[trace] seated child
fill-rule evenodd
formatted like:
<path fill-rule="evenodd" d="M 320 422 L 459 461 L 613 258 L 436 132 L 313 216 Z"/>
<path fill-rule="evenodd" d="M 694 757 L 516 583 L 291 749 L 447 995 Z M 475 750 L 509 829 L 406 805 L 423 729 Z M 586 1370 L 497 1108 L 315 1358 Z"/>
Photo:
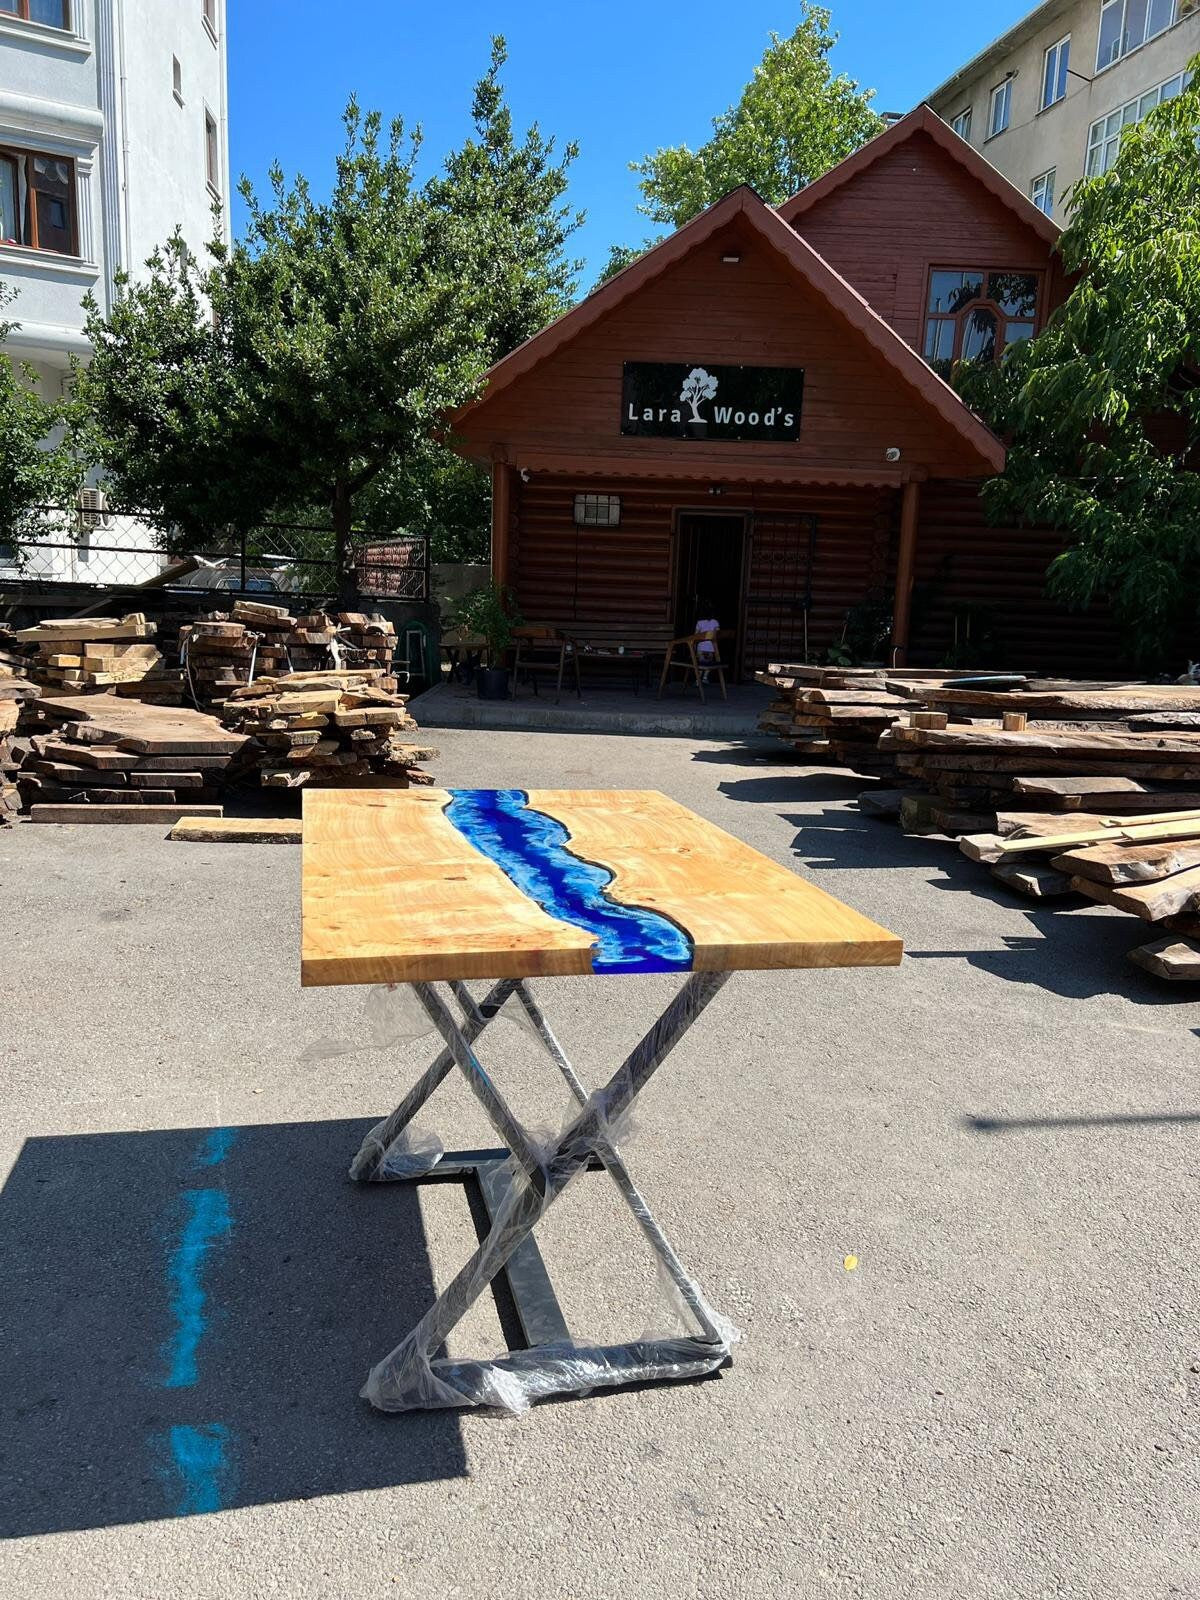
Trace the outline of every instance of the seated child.
<path fill-rule="evenodd" d="M 712 615 L 713 605 L 706 597 L 699 597 L 697 608 L 700 614 L 694 629 L 695 634 L 716 633 L 720 626 L 719 621 Z M 717 660 L 717 645 L 715 639 L 700 639 L 695 647 L 698 660 L 702 666 Z M 706 669 L 702 676 L 706 683 L 709 678 L 709 673 Z"/>

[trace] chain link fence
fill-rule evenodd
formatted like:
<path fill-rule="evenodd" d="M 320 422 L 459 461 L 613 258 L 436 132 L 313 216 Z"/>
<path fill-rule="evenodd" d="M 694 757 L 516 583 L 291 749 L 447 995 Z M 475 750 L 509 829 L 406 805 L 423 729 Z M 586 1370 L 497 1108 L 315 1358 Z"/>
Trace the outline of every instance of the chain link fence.
<path fill-rule="evenodd" d="M 170 536 L 136 512 L 47 507 L 39 509 L 19 537 L 0 534 L 0 585 L 81 585 L 109 588 L 161 587 L 218 594 L 276 596 L 281 602 L 326 600 L 338 592 L 334 530 L 329 527 L 282 523 L 265 524 L 245 533 L 210 538 L 203 549 L 177 553 Z M 424 535 L 354 534 L 352 557 L 358 592 L 364 598 L 423 603 L 430 598 L 430 543 Z"/>

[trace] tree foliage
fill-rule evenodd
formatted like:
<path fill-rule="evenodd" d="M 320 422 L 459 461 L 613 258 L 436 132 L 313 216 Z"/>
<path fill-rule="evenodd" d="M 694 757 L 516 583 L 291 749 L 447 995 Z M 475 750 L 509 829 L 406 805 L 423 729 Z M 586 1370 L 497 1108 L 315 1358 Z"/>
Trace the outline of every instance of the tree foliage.
<path fill-rule="evenodd" d="M 46 532 L 47 522 L 41 508 L 66 505 L 72 501 L 83 477 L 73 445 L 76 416 L 70 401 L 43 399 L 36 390 L 37 374 L 0 353 L 0 540 L 20 548 L 24 542 Z M 0 346 L 19 325 L 4 316 L 16 293 L 0 283 Z"/>
<path fill-rule="evenodd" d="M 1050 591 L 1080 607 L 1105 598 L 1122 625 L 1131 654 L 1145 666 L 1162 664 L 1180 647 L 1197 654 L 1200 571 L 1200 402 L 1200 86 L 1198 82 L 1124 132 L 1116 163 L 1107 174 L 1078 184 L 1071 197 L 1071 221 L 1059 244 L 1066 272 L 1080 275 L 1072 293 L 1035 341 L 1013 350 L 996 369 L 962 363 L 955 371 L 956 387 L 1010 443 L 1006 473 L 984 487 L 985 504 L 992 521 L 1028 520 L 1061 529 L 1071 541 L 1050 569 Z"/>
<path fill-rule="evenodd" d="M 437 555 L 487 554 L 486 485 L 481 473 L 434 442 L 448 413 L 469 398 L 487 365 L 570 304 L 577 270 L 563 248 L 581 219 L 563 203 L 574 146 L 559 154 L 534 126 L 518 142 L 498 80 L 506 51 L 496 38 L 490 68 L 474 93 L 474 133 L 424 185 L 416 177 L 421 137 L 349 103 L 345 138 L 329 200 L 317 201 L 303 176 L 289 183 L 277 164 L 263 199 L 243 180 L 249 220 L 245 237 L 230 249 L 214 243 L 201 262 L 176 235 L 134 280 L 126 279 L 108 316 L 91 304 L 88 329 L 96 353 L 80 385 L 99 422 L 103 460 L 122 499 L 153 512 L 181 548 L 199 548 L 215 532 L 321 508 L 335 530 L 338 571 L 348 578 L 350 534 L 354 526 L 444 533 Z"/>
<path fill-rule="evenodd" d="M 750 184 L 769 204 L 778 204 L 844 159 L 883 128 L 883 121 L 870 107 L 874 91 L 863 91 L 848 75 L 834 73 L 829 58 L 838 36 L 830 30 L 831 11 L 802 0 L 800 25 L 786 39 L 772 33 L 770 45 L 737 103 L 713 120 L 713 136 L 695 152 L 685 145 L 661 149 L 631 167 L 639 175 L 643 201 L 638 210 L 656 222 L 677 228 L 740 184 Z"/>

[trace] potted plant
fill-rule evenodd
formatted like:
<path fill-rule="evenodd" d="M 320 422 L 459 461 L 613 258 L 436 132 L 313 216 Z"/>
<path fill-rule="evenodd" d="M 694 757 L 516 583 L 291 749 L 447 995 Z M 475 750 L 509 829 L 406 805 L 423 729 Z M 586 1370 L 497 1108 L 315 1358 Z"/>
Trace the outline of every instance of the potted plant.
<path fill-rule="evenodd" d="M 477 669 L 476 681 L 479 697 L 485 699 L 508 699 L 508 671 L 504 658 L 512 642 L 513 630 L 521 621 L 509 590 L 493 582 L 470 592 L 462 598 L 454 614 L 455 625 L 483 640 L 486 647 L 487 665 Z"/>

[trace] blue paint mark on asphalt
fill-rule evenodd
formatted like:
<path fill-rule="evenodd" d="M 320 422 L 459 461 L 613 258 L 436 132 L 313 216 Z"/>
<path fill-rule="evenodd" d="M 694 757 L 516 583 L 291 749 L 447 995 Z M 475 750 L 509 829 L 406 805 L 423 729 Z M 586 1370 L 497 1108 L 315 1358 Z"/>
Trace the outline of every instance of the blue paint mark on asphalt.
<path fill-rule="evenodd" d="M 229 1431 L 220 1423 L 210 1423 L 197 1426 L 183 1425 L 172 1426 L 166 1436 L 172 1471 L 178 1478 L 182 1492 L 178 1504 L 178 1515 L 217 1512 L 227 1502 L 231 1472 L 228 1456 Z"/>
<path fill-rule="evenodd" d="M 211 1130 L 207 1137 L 196 1159 L 196 1166 L 202 1168 L 212 1167 L 220 1164 L 230 1152 L 238 1135 L 238 1129 L 224 1127 Z"/>
<path fill-rule="evenodd" d="M 524 791 L 452 789 L 446 817 L 477 849 L 495 863 L 521 891 L 550 915 L 594 934 L 598 941 L 591 963 L 596 973 L 642 973 L 692 970 L 693 944 L 685 932 L 669 919 L 647 908 L 623 905 L 608 898 L 606 892 L 615 874 L 570 852 L 568 830 L 558 821 L 531 808 Z"/>
<path fill-rule="evenodd" d="M 176 1321 L 175 1332 L 165 1349 L 169 1370 L 164 1386 L 169 1389 L 194 1386 L 198 1380 L 197 1351 L 207 1326 L 206 1304 L 207 1298 L 203 1283 L 203 1271 L 208 1254 L 213 1245 L 229 1234 L 232 1224 L 227 1194 L 221 1189 L 188 1190 L 184 1195 L 185 1221 L 168 1267 L 168 1278 L 172 1289 L 170 1307 Z"/>

